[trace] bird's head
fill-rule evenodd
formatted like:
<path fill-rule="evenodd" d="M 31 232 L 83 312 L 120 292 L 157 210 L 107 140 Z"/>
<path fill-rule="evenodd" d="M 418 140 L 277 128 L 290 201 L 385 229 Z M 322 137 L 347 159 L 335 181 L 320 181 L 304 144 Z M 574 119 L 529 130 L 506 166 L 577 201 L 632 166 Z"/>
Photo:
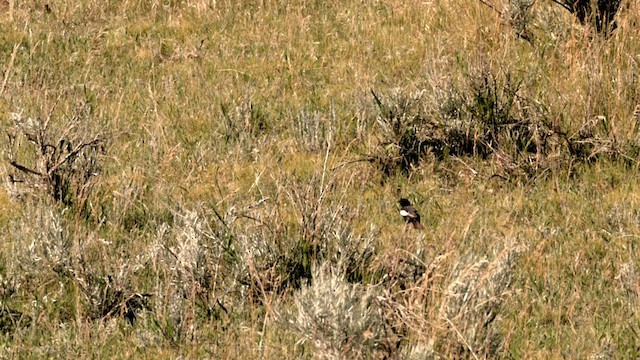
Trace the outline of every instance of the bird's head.
<path fill-rule="evenodd" d="M 401 198 L 399 201 L 400 206 L 404 207 L 405 206 L 410 206 L 411 204 L 409 200 L 405 198 Z"/>

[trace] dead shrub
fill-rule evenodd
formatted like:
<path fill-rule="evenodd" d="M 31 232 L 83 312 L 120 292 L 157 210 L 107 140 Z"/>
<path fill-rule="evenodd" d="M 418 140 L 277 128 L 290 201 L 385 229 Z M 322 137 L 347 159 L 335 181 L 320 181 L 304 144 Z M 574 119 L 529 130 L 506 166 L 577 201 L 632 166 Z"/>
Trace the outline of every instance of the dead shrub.
<path fill-rule="evenodd" d="M 577 17 L 582 24 L 593 24 L 597 32 L 606 36 L 609 36 L 613 30 L 617 28 L 615 17 L 619 9 L 622 2 L 621 0 L 551 0 L 555 3 L 559 5 Z"/>
<path fill-rule="evenodd" d="M 280 294 L 293 289 L 298 289 L 307 281 L 312 281 L 311 269 L 315 265 L 325 262 L 336 263 L 340 257 L 342 269 L 349 281 L 356 282 L 364 281 L 371 276 L 369 267 L 375 254 L 375 228 L 364 234 L 357 234 L 352 225 L 359 212 L 360 208 L 347 206 L 343 200 L 350 183 L 341 183 L 337 175 L 324 169 L 306 180 L 293 176 L 278 184 L 279 191 L 286 197 L 286 205 L 282 214 L 276 204 L 265 202 L 265 211 L 270 216 L 260 219 L 260 224 L 279 224 L 271 227 L 262 225 L 246 228 L 242 231 L 235 231 L 233 248 L 238 257 L 238 264 L 242 269 L 241 283 L 246 286 L 252 298 L 261 301 L 269 294 Z M 295 220 L 291 221 L 292 213 Z"/>
<path fill-rule="evenodd" d="M 0 302 L 0 334 L 13 334 L 17 329 L 28 327 L 32 321 L 31 317 L 17 310 L 12 309 L 7 306 L 4 302 Z"/>
<path fill-rule="evenodd" d="M 86 101 L 76 107 L 73 114 L 65 120 L 53 116 L 55 105 L 47 114 L 37 117 L 23 117 L 22 112 L 12 113 L 12 127 L 7 130 L 8 140 L 8 161 L 14 170 L 8 174 L 11 193 L 30 192 L 37 196 L 41 193 L 45 193 L 58 203 L 82 213 L 86 212 L 88 201 L 101 170 L 101 161 L 104 155 L 107 136 L 103 133 L 94 133 L 91 128 L 92 120 L 92 106 Z"/>

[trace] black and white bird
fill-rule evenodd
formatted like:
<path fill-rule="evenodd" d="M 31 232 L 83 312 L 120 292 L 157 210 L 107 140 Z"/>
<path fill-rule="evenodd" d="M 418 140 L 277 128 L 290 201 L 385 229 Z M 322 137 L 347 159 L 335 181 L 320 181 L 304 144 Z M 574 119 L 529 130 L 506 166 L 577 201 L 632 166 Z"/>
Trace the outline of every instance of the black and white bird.
<path fill-rule="evenodd" d="M 400 215 L 403 217 L 406 222 L 412 224 L 415 229 L 424 229 L 424 227 L 420 221 L 420 216 L 417 210 L 411 204 L 409 200 L 405 198 L 402 198 L 398 201 L 401 207 L 400 211 Z"/>

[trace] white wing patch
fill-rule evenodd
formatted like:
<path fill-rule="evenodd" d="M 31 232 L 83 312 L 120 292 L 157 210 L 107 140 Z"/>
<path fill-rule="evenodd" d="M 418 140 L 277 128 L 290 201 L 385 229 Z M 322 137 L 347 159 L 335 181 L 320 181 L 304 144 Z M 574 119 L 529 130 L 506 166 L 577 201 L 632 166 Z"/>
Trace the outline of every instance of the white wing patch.
<path fill-rule="evenodd" d="M 412 217 L 410 213 L 403 209 L 400 210 L 400 215 L 404 217 Z"/>

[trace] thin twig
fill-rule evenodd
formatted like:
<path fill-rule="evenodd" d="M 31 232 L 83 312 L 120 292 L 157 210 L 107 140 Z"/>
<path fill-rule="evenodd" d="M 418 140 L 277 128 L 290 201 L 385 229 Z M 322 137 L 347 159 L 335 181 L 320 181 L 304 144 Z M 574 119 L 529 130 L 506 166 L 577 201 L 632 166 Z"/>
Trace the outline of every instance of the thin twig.
<path fill-rule="evenodd" d="M 9 78 L 12 71 L 16 55 L 19 48 L 19 44 L 15 44 L 7 67 L 2 85 L 0 89 L 0 96 L 2 96 L 6 87 Z"/>
<path fill-rule="evenodd" d="M 98 144 L 103 141 L 103 139 L 99 137 L 90 142 L 81 144 L 74 149 L 74 150 L 70 152 L 61 160 L 48 170 L 49 175 L 50 174 L 56 171 L 61 166 L 65 163 L 72 157 L 76 155 L 86 147 L 92 146 Z"/>
<path fill-rule="evenodd" d="M 489 3 L 485 0 L 479 0 L 481 3 L 490 8 L 496 12 L 500 15 L 502 15 L 502 12 L 497 9 L 493 4 Z"/>
<path fill-rule="evenodd" d="M 449 324 L 454 330 L 459 338 L 468 349 L 471 353 L 474 358 L 474 359 L 479 360 L 479 358 L 475 353 L 470 344 L 469 344 L 461 333 L 453 323 L 446 315 L 446 314 L 442 313 L 443 317 Z"/>

